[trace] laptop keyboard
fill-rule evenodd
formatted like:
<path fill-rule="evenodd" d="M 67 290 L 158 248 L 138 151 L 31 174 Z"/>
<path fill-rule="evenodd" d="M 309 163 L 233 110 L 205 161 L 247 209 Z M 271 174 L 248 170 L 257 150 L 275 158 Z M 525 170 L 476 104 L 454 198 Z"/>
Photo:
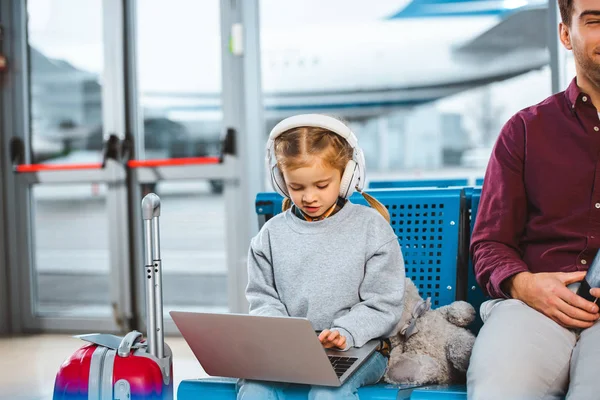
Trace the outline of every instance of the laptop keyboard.
<path fill-rule="evenodd" d="M 333 367 L 338 378 L 342 376 L 357 360 L 357 357 L 330 356 L 332 355 L 328 356 L 328 357 Z"/>

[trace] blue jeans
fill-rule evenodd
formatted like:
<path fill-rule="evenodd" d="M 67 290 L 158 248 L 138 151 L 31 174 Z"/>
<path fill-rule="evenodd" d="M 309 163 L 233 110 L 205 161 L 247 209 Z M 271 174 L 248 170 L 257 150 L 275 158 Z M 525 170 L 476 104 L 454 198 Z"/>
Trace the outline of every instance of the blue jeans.
<path fill-rule="evenodd" d="M 386 370 L 388 359 L 378 352 L 375 352 L 359 369 L 350 376 L 343 385 L 339 387 L 311 386 L 308 395 L 308 400 L 354 400 L 358 399 L 357 391 L 359 387 L 377 383 L 383 376 Z M 238 386 L 237 400 L 275 400 L 284 399 L 284 390 L 293 386 L 300 386 L 295 384 L 246 380 L 240 380 Z"/>

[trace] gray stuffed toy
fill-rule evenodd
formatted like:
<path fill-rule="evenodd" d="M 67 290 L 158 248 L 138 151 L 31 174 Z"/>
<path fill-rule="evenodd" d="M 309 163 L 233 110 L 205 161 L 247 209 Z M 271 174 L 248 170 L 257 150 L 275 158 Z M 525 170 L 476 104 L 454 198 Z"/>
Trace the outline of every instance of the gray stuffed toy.
<path fill-rule="evenodd" d="M 430 300 L 422 300 L 413 282 L 407 278 L 405 283 L 404 306 L 404 311 L 397 330 L 397 334 L 391 337 L 392 349 L 385 380 L 390 383 L 423 385 L 428 384 L 447 384 L 464 382 L 475 337 L 466 327 L 475 319 L 475 310 L 469 303 L 462 301 L 456 301 L 449 305 L 432 310 L 430 306 Z"/>

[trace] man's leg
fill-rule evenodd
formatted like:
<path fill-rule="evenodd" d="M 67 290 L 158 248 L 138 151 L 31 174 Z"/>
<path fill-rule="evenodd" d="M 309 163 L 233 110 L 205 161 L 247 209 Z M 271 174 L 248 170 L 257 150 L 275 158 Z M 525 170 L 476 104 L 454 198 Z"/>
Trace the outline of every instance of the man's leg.
<path fill-rule="evenodd" d="M 570 382 L 567 399 L 589 399 L 598 398 L 600 391 L 600 380 L 598 376 L 598 367 L 600 359 L 600 323 L 596 323 L 591 327 L 582 331 L 578 342 L 573 352 L 571 363 Z"/>
<path fill-rule="evenodd" d="M 475 342 L 467 375 L 468 400 L 478 400 L 509 399 L 513 400 L 528 399 L 561 399 L 567 391 L 571 355 L 576 342 L 576 335 L 571 331 L 562 327 L 547 317 L 517 300 L 510 299 L 498 302 L 491 310 Z M 482 310 L 487 305 L 483 303 Z"/>

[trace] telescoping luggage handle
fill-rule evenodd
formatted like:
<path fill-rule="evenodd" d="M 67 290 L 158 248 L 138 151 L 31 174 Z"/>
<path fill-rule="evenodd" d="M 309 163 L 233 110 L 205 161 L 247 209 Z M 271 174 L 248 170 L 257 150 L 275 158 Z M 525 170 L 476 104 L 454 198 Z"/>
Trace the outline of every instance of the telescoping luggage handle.
<path fill-rule="evenodd" d="M 145 247 L 144 245 L 145 261 L 146 299 L 147 331 L 147 347 L 149 354 L 161 359 L 164 357 L 163 301 L 162 294 L 162 273 L 160 251 L 159 228 L 160 204 L 160 199 L 155 193 L 150 193 L 143 198 L 142 203 L 142 213 L 144 224 Z"/>

